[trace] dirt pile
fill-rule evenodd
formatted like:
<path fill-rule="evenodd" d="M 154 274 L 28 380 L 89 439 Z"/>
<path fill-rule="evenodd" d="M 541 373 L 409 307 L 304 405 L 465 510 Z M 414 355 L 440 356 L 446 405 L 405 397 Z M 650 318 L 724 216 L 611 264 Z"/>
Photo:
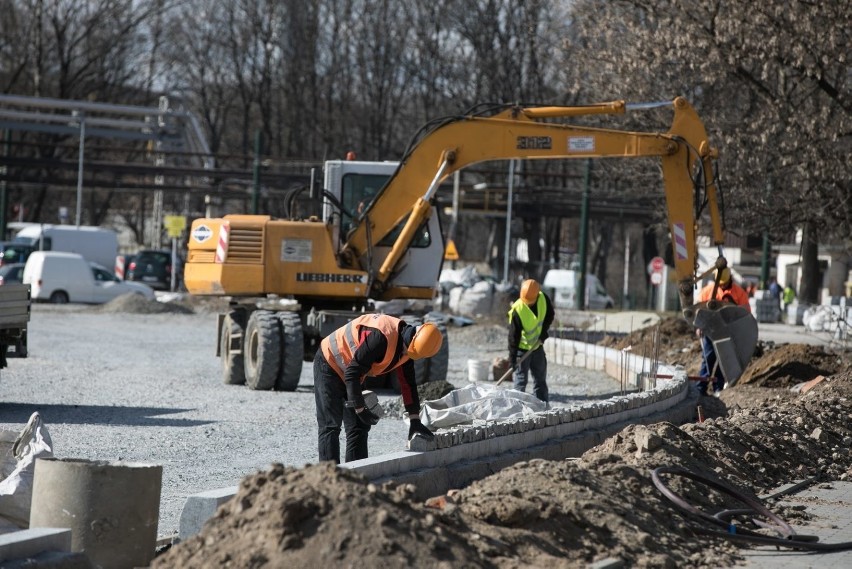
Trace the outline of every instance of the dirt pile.
<path fill-rule="evenodd" d="M 179 314 L 191 314 L 194 312 L 192 308 L 181 303 L 172 301 L 168 302 L 160 302 L 156 300 L 150 300 L 134 293 L 128 293 L 115 298 L 108 302 L 97 307 L 97 311 L 111 313 L 154 314 L 166 313 Z"/>
<path fill-rule="evenodd" d="M 418 504 L 410 499 L 411 488 L 392 484 L 376 487 L 355 475 L 324 464 L 295 469 L 276 466 L 243 480 L 237 497 L 224 505 L 199 535 L 168 550 L 155 560 L 153 567 L 276 567 L 281 566 L 484 567 L 511 568 L 527 566 L 577 567 L 612 556 L 633 567 L 732 566 L 738 553 L 736 547 L 723 539 L 697 535 L 695 526 L 677 513 L 650 480 L 650 471 L 661 466 L 679 465 L 755 495 L 787 482 L 811 476 L 843 480 L 852 475 L 852 373 L 846 372 L 827 379 L 800 396 L 785 390 L 767 390 L 749 385 L 724 390 L 722 399 L 702 398 L 701 403 L 724 410 L 725 398 L 743 389 L 785 392 L 785 399 L 746 397 L 729 408 L 731 416 L 679 427 L 667 423 L 628 427 L 578 460 L 521 462 L 451 494 Z M 688 479 L 673 477 L 669 485 L 696 506 L 712 513 L 739 504 Z"/>
<path fill-rule="evenodd" d="M 635 330 L 626 336 L 620 337 L 606 336 L 598 344 L 620 350 L 629 348 L 632 353 L 653 359 L 673 365 L 682 365 L 690 375 L 697 374 L 701 361 L 701 348 L 693 326 L 683 318 L 669 317 L 660 320 L 657 324 Z"/>
<path fill-rule="evenodd" d="M 819 375 L 829 375 L 840 372 L 850 366 L 842 354 L 836 354 L 827 352 L 820 347 L 800 344 L 786 344 L 778 347 L 766 347 L 760 357 L 753 358 L 739 380 L 740 383 L 766 387 L 790 387 L 800 382 L 809 380 Z"/>
<path fill-rule="evenodd" d="M 433 381 L 417 385 L 417 389 L 420 402 L 433 401 L 443 397 L 454 390 L 455 388 L 452 384 L 446 381 Z M 403 404 L 401 397 L 395 397 L 381 403 L 385 416 L 399 418 L 407 418 L 407 413 Z"/>

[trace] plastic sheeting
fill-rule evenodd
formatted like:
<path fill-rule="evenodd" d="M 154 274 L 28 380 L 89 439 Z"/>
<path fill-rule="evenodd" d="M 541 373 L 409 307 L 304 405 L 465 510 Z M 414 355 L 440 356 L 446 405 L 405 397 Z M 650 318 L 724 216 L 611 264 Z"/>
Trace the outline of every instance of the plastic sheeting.
<path fill-rule="evenodd" d="M 426 402 L 422 405 L 420 415 L 423 424 L 433 430 L 461 424 L 469 424 L 476 420 L 492 421 L 527 417 L 547 409 L 547 404 L 534 396 L 512 389 L 505 389 L 494 385 L 471 383 L 470 385 L 454 390 L 440 399 Z"/>
<path fill-rule="evenodd" d="M 51 437 L 38 412 L 34 412 L 11 448 L 16 461 L 16 467 L 7 477 L 0 482 L 0 520 L 6 527 L 0 533 L 11 530 L 15 526 L 22 528 L 27 528 L 29 524 L 30 510 L 32 495 L 34 472 L 36 459 L 53 457 Z"/>

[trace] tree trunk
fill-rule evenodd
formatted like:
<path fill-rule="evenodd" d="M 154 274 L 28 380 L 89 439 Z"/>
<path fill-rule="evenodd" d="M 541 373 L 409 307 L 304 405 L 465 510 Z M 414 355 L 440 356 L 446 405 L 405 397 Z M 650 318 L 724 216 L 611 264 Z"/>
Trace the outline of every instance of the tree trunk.
<path fill-rule="evenodd" d="M 816 225 L 812 222 L 805 224 L 802 239 L 802 256 L 801 260 L 802 268 L 802 275 L 799 287 L 799 302 L 807 304 L 818 304 L 820 299 L 821 275 L 819 270 L 818 255 L 818 233 Z"/>

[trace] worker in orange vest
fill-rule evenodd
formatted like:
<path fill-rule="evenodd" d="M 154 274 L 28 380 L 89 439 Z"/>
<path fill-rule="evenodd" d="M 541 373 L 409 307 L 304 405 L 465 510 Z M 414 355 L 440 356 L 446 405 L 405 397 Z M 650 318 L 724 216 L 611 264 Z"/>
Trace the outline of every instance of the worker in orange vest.
<path fill-rule="evenodd" d="M 744 307 L 750 312 L 748 293 L 739 285 L 733 282 L 730 269 L 725 266 L 719 275 L 719 268 L 714 273 L 714 281 L 707 284 L 698 293 L 697 302 L 706 302 L 713 300 L 739 305 Z M 719 392 L 724 388 L 725 380 L 721 370 L 717 363 L 717 357 L 711 340 L 702 334 L 698 328 L 696 332 L 701 339 L 703 358 L 699 376 L 713 378 L 713 393 Z M 703 395 L 707 395 L 710 380 L 698 382 L 699 392 Z M 715 281 L 718 276 L 718 287 Z"/>
<path fill-rule="evenodd" d="M 367 376 L 377 377 L 389 373 L 397 373 L 402 399 L 410 421 L 408 440 L 419 434 L 431 441 L 435 436 L 419 419 L 420 405 L 413 360 L 434 356 L 440 348 L 443 340 L 442 334 L 432 322 L 413 327 L 402 319 L 380 314 L 366 314 L 355 319 L 324 338 L 314 360 L 314 387 L 317 412 L 319 460 L 340 462 L 340 431 L 343 424 L 346 434 L 346 462 L 368 458 L 367 442 L 370 429 L 380 418 L 366 406 L 361 389 Z"/>

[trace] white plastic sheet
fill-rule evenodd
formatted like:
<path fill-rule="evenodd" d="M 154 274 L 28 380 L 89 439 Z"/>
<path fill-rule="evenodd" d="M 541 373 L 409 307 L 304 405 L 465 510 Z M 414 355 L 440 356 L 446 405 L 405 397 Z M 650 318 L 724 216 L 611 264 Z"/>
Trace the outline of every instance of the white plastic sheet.
<path fill-rule="evenodd" d="M 17 465 L 10 475 L 0 482 L 0 522 L 7 528 L 12 524 L 21 528 L 27 528 L 29 524 L 29 518 L 32 494 L 34 469 L 37 458 L 51 458 L 53 455 L 51 438 L 38 412 L 34 412 L 18 438 L 14 447 L 14 455 L 17 461 Z"/>
<path fill-rule="evenodd" d="M 505 389 L 492 384 L 472 383 L 462 388 L 456 389 L 440 399 L 426 402 L 422 405 L 420 415 L 423 424 L 433 430 L 461 424 L 468 424 L 476 420 L 501 420 L 526 417 L 547 409 L 546 404 L 534 396 L 512 389 Z"/>

